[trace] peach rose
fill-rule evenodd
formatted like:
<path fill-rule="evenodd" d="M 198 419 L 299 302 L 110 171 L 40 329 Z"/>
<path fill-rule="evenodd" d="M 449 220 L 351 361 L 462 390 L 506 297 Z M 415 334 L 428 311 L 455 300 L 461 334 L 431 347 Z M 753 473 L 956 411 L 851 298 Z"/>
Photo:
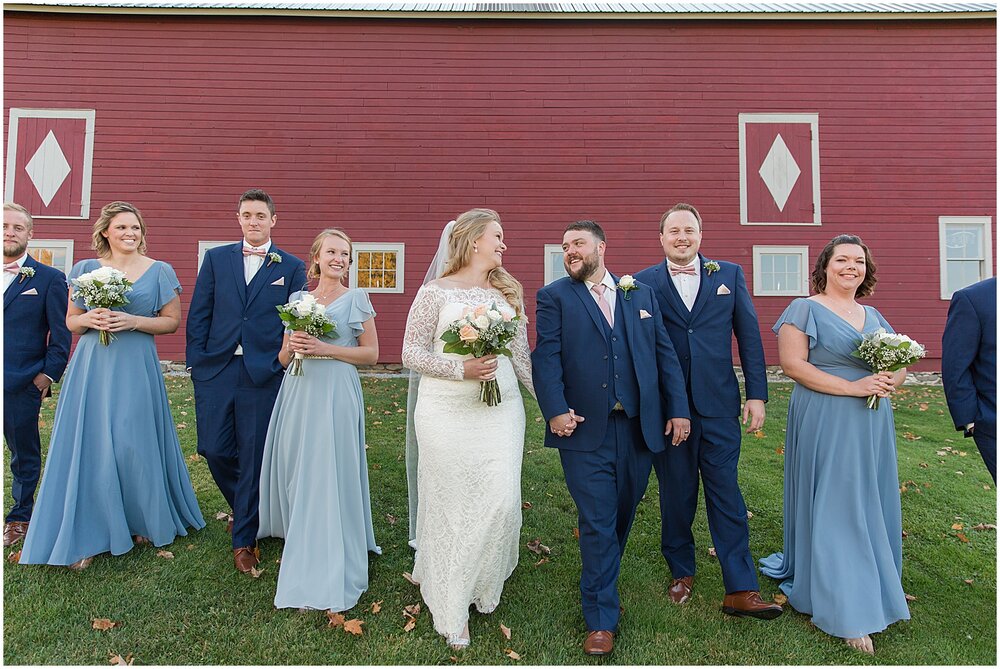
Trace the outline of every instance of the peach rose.
<path fill-rule="evenodd" d="M 471 325 L 464 325 L 459 332 L 459 336 L 461 340 L 467 342 L 476 341 L 479 337 L 479 333 L 477 329 Z"/>

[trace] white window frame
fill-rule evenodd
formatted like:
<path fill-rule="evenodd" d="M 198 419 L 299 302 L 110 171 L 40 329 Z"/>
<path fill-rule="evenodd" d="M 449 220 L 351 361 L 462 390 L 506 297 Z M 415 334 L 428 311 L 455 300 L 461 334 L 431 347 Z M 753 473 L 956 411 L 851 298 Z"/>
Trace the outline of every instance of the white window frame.
<path fill-rule="evenodd" d="M 992 216 L 939 216 L 939 238 L 940 300 L 950 300 L 952 296 L 947 287 L 947 271 L 946 230 L 948 225 L 979 225 L 984 229 L 983 242 L 983 258 L 981 262 L 980 281 L 993 276 L 992 239 Z"/>
<path fill-rule="evenodd" d="M 349 274 L 349 287 L 357 288 L 358 252 L 396 252 L 396 288 L 362 288 L 368 293 L 379 293 L 400 294 L 404 293 L 405 243 L 365 243 L 353 242 L 352 262 Z"/>
<path fill-rule="evenodd" d="M 80 214 L 71 216 L 61 216 L 34 214 L 33 218 L 52 219 L 88 219 L 90 215 L 90 208 L 94 138 L 96 110 L 90 109 L 41 109 L 9 108 L 6 180 L 5 185 L 6 201 L 13 201 L 15 178 L 29 178 L 24 174 L 17 174 L 16 163 L 18 127 L 20 118 L 60 118 L 83 119 L 85 123 L 85 131 Z"/>
<path fill-rule="evenodd" d="M 740 197 L 740 224 L 751 226 L 821 226 L 819 144 L 818 113 L 789 114 L 775 113 L 740 113 L 738 118 Z M 813 181 L 813 191 L 812 195 L 814 204 L 813 221 L 796 223 L 784 222 L 748 222 L 746 147 L 746 127 L 747 123 L 809 123 L 811 130 L 811 157 Z"/>
<path fill-rule="evenodd" d="M 563 274 L 558 276 L 554 276 L 550 263 L 550 255 L 557 253 L 561 256 L 563 253 L 562 244 L 545 244 L 544 247 L 543 261 L 544 273 L 544 285 L 547 285 L 567 274 Z"/>
<path fill-rule="evenodd" d="M 71 269 L 74 263 L 74 240 L 68 239 L 53 239 L 33 238 L 28 241 L 27 249 L 30 250 L 36 249 L 61 249 L 65 251 L 65 266 L 53 266 L 68 276 Z"/>
<path fill-rule="evenodd" d="M 810 270 L 808 246 L 755 246 L 753 248 L 753 296 L 809 296 L 809 280 Z M 802 264 L 801 281 L 799 287 L 780 290 L 768 290 L 763 288 L 762 256 L 770 254 L 779 255 L 800 255 Z"/>
<path fill-rule="evenodd" d="M 233 240 L 223 241 L 213 241 L 206 240 L 198 242 L 198 248 L 197 271 L 200 271 L 205 255 L 210 249 L 235 243 Z"/>

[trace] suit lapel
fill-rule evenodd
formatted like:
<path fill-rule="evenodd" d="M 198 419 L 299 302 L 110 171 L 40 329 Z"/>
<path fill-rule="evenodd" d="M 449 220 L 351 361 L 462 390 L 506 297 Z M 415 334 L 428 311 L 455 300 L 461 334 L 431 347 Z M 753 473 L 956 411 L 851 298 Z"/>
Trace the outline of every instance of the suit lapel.
<path fill-rule="evenodd" d="M 234 245 L 232 253 L 230 255 L 230 261 L 232 273 L 236 288 L 235 292 L 239 297 L 241 304 L 245 305 L 247 301 L 246 296 L 248 291 L 248 287 L 245 280 L 244 263 L 242 252 L 242 242 Z"/>
<path fill-rule="evenodd" d="M 272 281 L 272 276 L 278 263 L 271 262 L 266 254 L 262 259 L 262 265 L 246 288 L 247 292 L 246 304 L 251 303 L 259 293 L 264 285 Z M 270 248 L 269 253 L 273 252 L 277 253 L 277 249 L 273 244 Z"/>
<path fill-rule="evenodd" d="M 19 275 L 15 275 L 4 295 L 3 307 L 6 309 L 14 299 L 24 291 L 28 287 L 31 282 L 31 277 L 25 277 L 23 278 Z M 21 267 L 36 267 L 38 263 L 29 254 Z"/>
<path fill-rule="evenodd" d="M 571 280 L 571 287 L 583 303 L 584 309 L 588 312 L 602 336 L 606 336 L 606 329 L 607 322 L 587 288 L 585 282 Z"/>
<path fill-rule="evenodd" d="M 705 266 L 708 260 L 699 254 L 701 263 L 701 273 L 699 290 L 690 313 L 690 321 L 694 320 L 707 303 L 716 293 L 718 281 L 717 272 L 709 273 Z"/>
<path fill-rule="evenodd" d="M 691 312 L 687 308 L 677 290 L 670 276 L 666 260 L 657 267 L 655 274 L 657 290 L 661 291 L 666 297 L 668 303 L 682 321 L 687 322 L 691 316 Z"/>

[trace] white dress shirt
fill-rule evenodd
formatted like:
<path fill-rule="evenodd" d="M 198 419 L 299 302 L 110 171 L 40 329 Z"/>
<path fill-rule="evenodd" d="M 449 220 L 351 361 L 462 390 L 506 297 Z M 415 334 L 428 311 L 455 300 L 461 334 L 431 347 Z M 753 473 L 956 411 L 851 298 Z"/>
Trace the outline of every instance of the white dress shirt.
<path fill-rule="evenodd" d="M 617 295 L 616 296 L 617 288 L 611 273 L 606 270 L 603 278 L 599 283 L 607 287 L 604 293 L 604 299 L 608 302 L 613 320 L 614 318 Z M 596 283 L 589 281 L 585 281 L 585 284 L 591 297 L 594 299 L 595 303 L 599 305 L 597 294 L 592 290 Z"/>
<path fill-rule="evenodd" d="M 263 265 L 267 258 L 267 256 L 248 255 L 244 257 L 244 272 L 246 284 L 249 284 L 257 272 Z M 264 245 L 259 247 L 255 247 L 250 244 L 244 238 L 242 246 L 253 249 L 262 249 L 267 254 L 271 246 L 270 240 Z"/>
<path fill-rule="evenodd" d="M 670 278 L 688 310 L 692 310 L 700 286 L 701 270 L 700 257 L 696 256 L 694 260 L 688 265 L 676 265 L 668 260 L 668 272 L 670 267 L 678 268 L 682 267 L 693 266 L 695 273 L 694 275 L 686 274 L 681 274 L 671 275 Z"/>
<path fill-rule="evenodd" d="M 14 280 L 19 278 L 19 275 L 9 273 L 5 271 L 3 272 L 4 290 L 4 294 L 7 289 L 14 281 Z M 27 252 L 15 261 L 19 268 L 23 266 L 27 256 Z M 7 265 L 5 261 L 4 265 Z"/>

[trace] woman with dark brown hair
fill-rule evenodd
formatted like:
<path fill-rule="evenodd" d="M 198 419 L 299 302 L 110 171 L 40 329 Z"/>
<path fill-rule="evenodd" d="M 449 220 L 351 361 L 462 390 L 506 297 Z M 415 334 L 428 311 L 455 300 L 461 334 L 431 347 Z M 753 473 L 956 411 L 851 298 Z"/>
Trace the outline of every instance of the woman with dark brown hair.
<path fill-rule="evenodd" d="M 810 280 L 815 296 L 793 300 L 775 325 L 782 371 L 796 382 L 789 404 L 785 448 L 784 515 L 784 551 L 761 559 L 761 572 L 778 580 L 793 609 L 811 615 L 815 626 L 862 652 L 875 654 L 870 635 L 910 616 L 901 583 L 902 533 L 893 414 L 890 401 L 881 402 L 875 410 L 868 408 L 867 396 L 889 397 L 904 382 L 906 370 L 874 373 L 866 363 L 852 355 L 864 334 L 883 328 L 890 333 L 893 329 L 875 308 L 861 305 L 856 300 L 873 294 L 877 270 L 870 252 L 858 236 L 841 235 L 830 241 L 819 255 Z"/>

